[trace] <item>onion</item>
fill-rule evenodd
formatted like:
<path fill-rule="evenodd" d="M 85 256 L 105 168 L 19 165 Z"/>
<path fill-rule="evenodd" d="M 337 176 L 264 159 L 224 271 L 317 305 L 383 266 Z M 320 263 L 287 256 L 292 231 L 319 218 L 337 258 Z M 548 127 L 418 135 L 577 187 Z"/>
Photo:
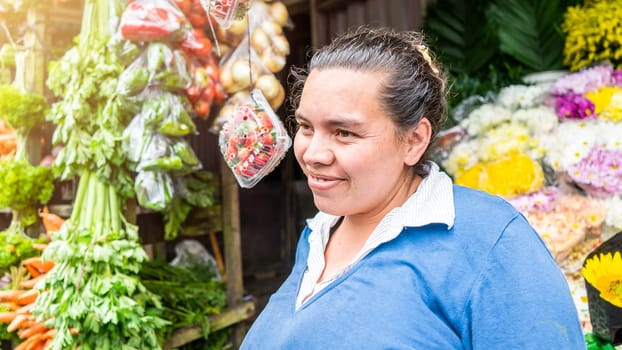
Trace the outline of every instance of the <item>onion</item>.
<path fill-rule="evenodd" d="M 245 17 L 241 19 L 234 19 L 231 23 L 231 24 L 227 29 L 227 33 L 236 37 L 239 37 L 245 35 L 247 30 L 247 24 L 246 17 Z"/>
<path fill-rule="evenodd" d="M 278 1 L 271 4 L 269 10 L 270 15 L 275 21 L 277 23 L 281 26 L 285 26 L 288 22 L 289 16 L 287 8 L 282 2 Z"/>
<path fill-rule="evenodd" d="M 271 40 L 270 38 L 264 30 L 260 28 L 256 28 L 253 32 L 251 36 L 250 42 L 252 46 L 256 51 L 261 52 L 265 50 L 266 48 L 270 47 Z"/>
<path fill-rule="evenodd" d="M 248 61 L 243 59 L 238 59 L 231 67 L 231 73 L 234 83 L 242 87 L 246 87 L 250 86 L 250 77 L 251 67 Z"/>
<path fill-rule="evenodd" d="M 220 81 L 223 86 L 228 93 L 235 84 L 231 73 L 231 68 L 227 66 L 227 68 L 221 70 L 220 75 Z"/>
<path fill-rule="evenodd" d="M 271 100 L 277 97 L 279 90 L 281 86 L 279 81 L 274 75 L 270 74 L 265 74 L 258 78 L 255 84 L 255 88 L 260 89 L 263 93 L 267 100 Z"/>
<path fill-rule="evenodd" d="M 272 49 L 279 54 L 284 56 L 289 55 L 290 51 L 290 46 L 288 41 L 285 36 L 283 34 L 272 37 Z"/>
<path fill-rule="evenodd" d="M 283 86 L 279 84 L 279 92 L 275 98 L 273 99 L 268 100 L 269 103 L 272 109 L 275 110 L 279 108 L 281 106 L 285 99 L 285 90 Z"/>
<path fill-rule="evenodd" d="M 267 50 L 264 54 L 260 56 L 262 62 L 270 72 L 275 73 L 280 72 L 284 67 L 286 63 L 286 58 L 277 54 L 271 50 Z"/>
<path fill-rule="evenodd" d="M 271 19 L 268 19 L 261 24 L 261 28 L 270 36 L 272 36 L 279 35 L 283 33 L 283 29 L 282 28 L 277 22 Z"/>

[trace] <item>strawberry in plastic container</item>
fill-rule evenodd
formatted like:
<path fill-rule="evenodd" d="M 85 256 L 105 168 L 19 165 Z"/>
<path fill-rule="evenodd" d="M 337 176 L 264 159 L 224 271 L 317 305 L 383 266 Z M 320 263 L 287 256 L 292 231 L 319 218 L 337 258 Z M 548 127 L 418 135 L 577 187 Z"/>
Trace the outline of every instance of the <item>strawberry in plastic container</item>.
<path fill-rule="evenodd" d="M 249 100 L 237 106 L 229 120 L 224 123 L 219 135 L 219 146 L 226 163 L 232 170 L 239 185 L 244 188 L 250 188 L 254 186 L 264 177 L 275 169 L 285 155 L 292 142 L 281 121 L 271 108 L 260 90 L 255 89 L 251 92 Z"/>

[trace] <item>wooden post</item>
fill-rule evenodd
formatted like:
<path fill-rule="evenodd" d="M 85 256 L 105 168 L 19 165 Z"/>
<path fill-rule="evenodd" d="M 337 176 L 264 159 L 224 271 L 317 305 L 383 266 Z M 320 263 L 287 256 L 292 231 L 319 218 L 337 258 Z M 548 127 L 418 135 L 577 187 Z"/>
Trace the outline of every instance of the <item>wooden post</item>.
<path fill-rule="evenodd" d="M 220 171 L 222 195 L 222 204 L 223 226 L 225 261 L 226 283 L 228 308 L 234 308 L 243 301 L 243 281 L 242 266 L 241 243 L 241 230 L 239 206 L 239 192 L 238 185 L 229 168 L 221 157 L 220 167 Z M 238 322 L 233 329 L 232 340 L 236 349 L 240 346 L 246 332 L 246 324 L 243 322 Z"/>

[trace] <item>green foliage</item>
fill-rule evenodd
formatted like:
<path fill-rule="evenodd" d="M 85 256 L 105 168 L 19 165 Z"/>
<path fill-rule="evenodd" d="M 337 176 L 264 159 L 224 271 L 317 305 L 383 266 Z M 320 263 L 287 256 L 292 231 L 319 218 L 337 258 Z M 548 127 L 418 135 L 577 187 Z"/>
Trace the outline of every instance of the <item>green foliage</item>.
<path fill-rule="evenodd" d="M 41 166 L 32 166 L 25 160 L 7 159 L 0 161 L 0 208 L 10 208 L 16 211 L 20 211 L 22 215 L 21 220 L 22 225 L 27 226 L 34 224 L 37 220 L 37 206 L 47 203 L 53 194 L 54 189 L 53 176 L 51 171 L 47 167 Z"/>
<path fill-rule="evenodd" d="M 194 266 L 186 267 L 173 266 L 161 260 L 144 262 L 140 275 L 142 281 L 148 290 L 160 297 L 164 310 L 164 317 L 171 323 L 165 331 L 168 336 L 176 329 L 188 326 L 201 325 L 204 331 L 203 338 L 209 340 L 214 335 L 210 331 L 210 323 L 207 316 L 220 313 L 226 308 L 226 292 L 224 283 L 214 279 L 214 274 L 207 266 L 196 264 Z M 219 338 L 215 337 L 214 342 Z"/>
<path fill-rule="evenodd" d="M 579 0 L 556 0 L 548 1 L 526 0 L 436 0 L 429 4 L 429 9 L 425 19 L 425 31 L 440 61 L 448 72 L 450 86 L 449 105 L 451 111 L 465 98 L 476 95 L 484 96 L 490 92 L 495 93 L 509 84 L 522 83 L 522 76 L 530 72 L 561 68 L 562 60 L 563 35 L 559 29 L 565 9 Z M 448 121 L 449 127 L 454 122 L 450 117 Z"/>
<path fill-rule="evenodd" d="M 429 9 L 425 21 L 425 30 L 435 51 L 446 68 L 454 74 L 473 74 L 486 67 L 495 54 L 496 38 L 485 17 L 486 0 L 470 0 L 466 1 L 454 0 L 437 0 Z"/>
<path fill-rule="evenodd" d="M 563 62 L 562 52 L 565 38 L 561 32 L 560 27 L 566 8 L 561 0 L 540 1 L 536 0 L 496 0 L 488 6 L 487 17 L 498 31 L 499 47 L 500 51 L 516 59 L 523 65 L 532 71 L 554 70 L 562 68 Z"/>
<path fill-rule="evenodd" d="M 47 101 L 41 94 L 24 92 L 18 88 L 11 85 L 0 85 L 0 118 L 6 122 L 19 134 L 24 135 L 35 126 L 41 124 L 45 119 L 45 114 L 47 106 Z"/>
<path fill-rule="evenodd" d="M 138 228 L 124 221 L 121 210 L 119 196 L 112 185 L 103 183 L 95 174 L 86 172 L 81 176 L 72 214 L 43 253 L 42 259 L 55 261 L 55 268 L 47 274 L 41 289 L 46 291 L 37 298 L 32 311 L 35 316 L 45 320 L 47 325 L 57 330 L 51 348 L 56 349 L 112 349 L 160 349 L 163 339 L 160 330 L 169 323 L 161 317 L 163 311 L 158 297 L 146 289 L 139 279 L 138 274 L 147 256 L 139 241 Z"/>
<path fill-rule="evenodd" d="M 3 231 L 5 232 L 0 232 L 0 274 L 8 273 L 11 267 L 19 265 L 22 260 L 38 255 L 40 252 L 32 247 L 32 243 L 36 241 L 19 232 Z"/>

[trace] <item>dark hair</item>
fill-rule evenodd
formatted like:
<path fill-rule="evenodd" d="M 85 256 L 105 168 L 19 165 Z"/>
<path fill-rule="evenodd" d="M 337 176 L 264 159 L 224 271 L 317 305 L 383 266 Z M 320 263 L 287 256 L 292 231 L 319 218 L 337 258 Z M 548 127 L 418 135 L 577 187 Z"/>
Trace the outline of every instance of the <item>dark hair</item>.
<path fill-rule="evenodd" d="M 309 73 L 314 69 L 343 68 L 361 71 L 384 72 L 388 74 L 381 89 L 381 106 L 392 118 L 399 136 L 405 131 L 418 124 L 423 117 L 427 118 L 432 126 L 432 140 L 438 134 L 447 116 L 446 81 L 445 75 L 428 50 L 422 33 L 411 31 L 395 31 L 388 28 L 361 26 L 336 37 L 330 44 L 316 51 L 311 58 L 307 69 L 293 68 L 288 79 L 291 93 L 290 102 L 293 111 L 298 108 L 303 87 Z M 413 169 L 418 175 L 427 175 L 427 168 L 422 160 Z"/>

